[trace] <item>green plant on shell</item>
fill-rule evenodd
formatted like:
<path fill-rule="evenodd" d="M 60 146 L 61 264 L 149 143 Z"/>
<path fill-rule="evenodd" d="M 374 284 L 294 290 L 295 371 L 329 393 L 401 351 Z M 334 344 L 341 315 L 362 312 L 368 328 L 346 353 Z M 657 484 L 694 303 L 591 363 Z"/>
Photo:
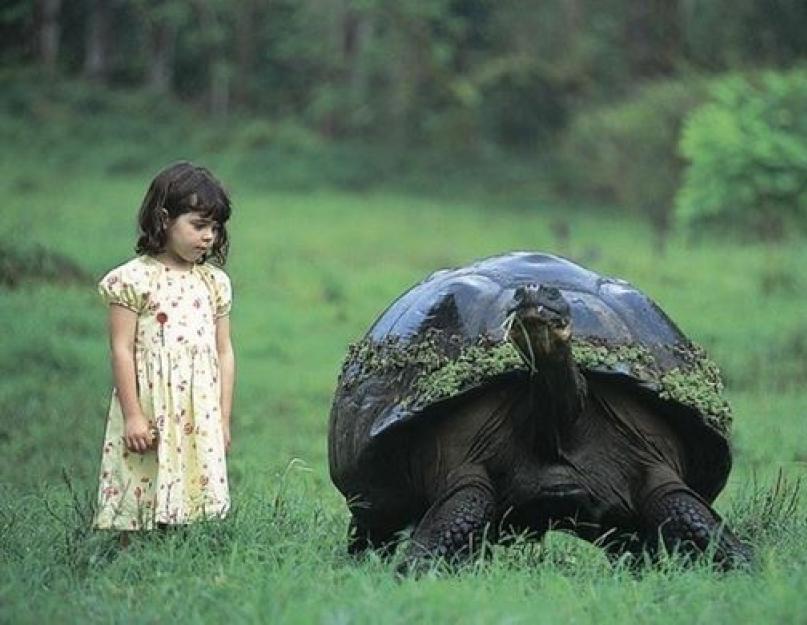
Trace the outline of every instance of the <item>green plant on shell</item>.
<path fill-rule="evenodd" d="M 661 389 L 659 395 L 662 399 L 677 401 L 697 409 L 707 420 L 712 427 L 725 435 L 729 431 L 732 419 L 730 406 L 723 396 L 723 385 L 719 370 L 716 364 L 708 358 L 700 347 L 692 345 L 691 350 L 682 356 L 688 362 L 685 368 L 677 367 L 666 372 L 660 379 Z"/>
<path fill-rule="evenodd" d="M 472 346 L 465 349 L 456 360 L 451 361 L 429 375 L 422 375 L 414 385 L 413 394 L 417 399 L 417 404 L 424 406 L 439 400 L 451 397 L 464 390 L 496 376 L 512 371 L 527 370 L 518 353 L 511 343 L 507 342 L 493 347 Z"/>
<path fill-rule="evenodd" d="M 420 410 L 434 403 L 451 398 L 501 375 L 513 372 L 527 373 L 528 369 L 513 345 L 507 341 L 496 342 L 484 336 L 475 343 L 464 342 L 458 337 L 431 330 L 416 341 L 407 342 L 395 337 L 377 341 L 366 339 L 350 347 L 342 372 L 341 383 L 343 388 L 353 387 L 374 376 L 382 376 L 391 390 L 395 387 L 402 398 L 402 405 L 412 410 Z M 572 341 L 573 356 L 580 367 L 589 370 L 608 370 L 626 373 L 657 388 L 661 399 L 679 402 L 698 411 L 712 428 L 726 436 L 731 422 L 730 407 L 722 395 L 723 388 L 718 368 L 699 346 L 689 343 L 667 347 L 683 365 L 670 369 L 661 369 L 651 351 L 642 344 L 618 344 L 599 339 L 574 337 Z"/>

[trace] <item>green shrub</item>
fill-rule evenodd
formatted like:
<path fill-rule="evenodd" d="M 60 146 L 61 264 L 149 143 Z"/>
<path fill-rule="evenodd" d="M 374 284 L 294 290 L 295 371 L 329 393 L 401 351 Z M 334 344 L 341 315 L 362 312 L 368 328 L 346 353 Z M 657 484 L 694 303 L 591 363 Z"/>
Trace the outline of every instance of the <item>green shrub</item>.
<path fill-rule="evenodd" d="M 791 230 L 807 230 L 807 77 L 807 68 L 784 72 L 770 72 L 749 76 L 734 75 L 717 82 L 713 87 L 710 101 L 692 113 L 686 123 L 681 142 L 682 153 L 690 162 L 683 185 L 676 199 L 677 217 L 689 227 L 717 226 L 723 229 L 730 228 L 744 234 L 763 239 L 778 239 Z"/>
<path fill-rule="evenodd" d="M 648 218 L 662 237 L 670 226 L 675 194 L 679 186 L 684 164 L 677 153 L 680 130 L 686 115 L 705 100 L 705 87 L 702 79 L 684 81 L 664 81 L 645 86 L 627 100 L 600 108 L 579 113 L 568 128 L 562 148 L 562 161 L 567 192 L 600 202 L 615 203 Z"/>

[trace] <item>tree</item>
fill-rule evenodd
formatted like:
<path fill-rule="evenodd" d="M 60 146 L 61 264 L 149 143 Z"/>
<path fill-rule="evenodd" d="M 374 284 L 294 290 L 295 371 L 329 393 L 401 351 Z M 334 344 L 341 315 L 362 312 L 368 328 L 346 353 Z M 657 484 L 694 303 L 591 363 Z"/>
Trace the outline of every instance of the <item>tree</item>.
<path fill-rule="evenodd" d="M 218 117 L 224 117 L 228 114 L 230 105 L 232 65 L 230 61 L 226 44 L 232 37 L 233 29 L 231 23 L 233 5 L 220 0 L 193 0 L 192 5 L 198 21 L 196 48 L 199 57 L 206 61 L 208 85 L 208 106 L 211 114 Z"/>
<path fill-rule="evenodd" d="M 259 25 L 265 18 L 263 4 L 257 0 L 239 0 L 234 8 L 235 14 L 234 34 L 235 42 L 235 63 L 233 93 L 233 100 L 236 107 L 244 109 L 252 106 L 253 91 L 251 87 L 254 82 L 256 51 L 258 44 Z"/>
<path fill-rule="evenodd" d="M 110 16 L 110 0 L 92 0 L 89 4 L 90 12 L 86 30 L 86 39 L 83 71 L 85 76 L 91 79 L 102 80 L 106 78 L 108 70 L 109 38 L 109 30 L 111 25 Z"/>
<path fill-rule="evenodd" d="M 134 0 L 144 34 L 147 62 L 146 83 L 149 88 L 158 93 L 166 93 L 173 90 L 177 36 L 180 28 L 188 22 L 189 12 L 187 3 L 180 0 Z"/>
<path fill-rule="evenodd" d="M 49 71 L 55 70 L 59 54 L 60 36 L 60 22 L 61 0 L 37 0 L 39 56 L 41 64 Z"/>

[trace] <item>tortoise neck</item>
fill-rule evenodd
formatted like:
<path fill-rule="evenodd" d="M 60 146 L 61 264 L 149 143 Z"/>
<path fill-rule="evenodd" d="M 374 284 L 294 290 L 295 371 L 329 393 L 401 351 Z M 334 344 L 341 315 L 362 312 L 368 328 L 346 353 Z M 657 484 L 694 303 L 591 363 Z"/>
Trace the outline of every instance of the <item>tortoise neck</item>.
<path fill-rule="evenodd" d="M 573 357 L 570 346 L 564 344 L 549 358 L 538 360 L 536 371 L 531 374 L 531 386 L 532 410 L 539 428 L 538 439 L 542 445 L 549 444 L 548 448 L 541 451 L 553 458 L 558 455 L 566 433 L 584 410 L 587 394 L 587 383 Z"/>

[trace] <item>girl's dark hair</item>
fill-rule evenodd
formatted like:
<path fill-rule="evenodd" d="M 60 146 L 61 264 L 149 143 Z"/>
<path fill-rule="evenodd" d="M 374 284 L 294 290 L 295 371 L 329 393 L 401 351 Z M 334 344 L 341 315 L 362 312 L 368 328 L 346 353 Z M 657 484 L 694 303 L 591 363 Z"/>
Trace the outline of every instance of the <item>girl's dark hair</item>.
<path fill-rule="evenodd" d="M 140 209 L 138 219 L 139 236 L 136 247 L 137 254 L 157 254 L 164 250 L 167 240 L 167 227 L 165 215 L 160 209 L 165 209 L 168 218 L 172 219 L 189 212 L 195 212 L 206 218 L 214 219 L 218 226 L 217 235 L 209 253 L 200 262 L 211 258 L 221 265 L 225 264 L 229 246 L 229 240 L 225 225 L 231 214 L 230 200 L 225 190 L 208 169 L 183 161 L 168 166 L 158 173 L 150 185 Z"/>

